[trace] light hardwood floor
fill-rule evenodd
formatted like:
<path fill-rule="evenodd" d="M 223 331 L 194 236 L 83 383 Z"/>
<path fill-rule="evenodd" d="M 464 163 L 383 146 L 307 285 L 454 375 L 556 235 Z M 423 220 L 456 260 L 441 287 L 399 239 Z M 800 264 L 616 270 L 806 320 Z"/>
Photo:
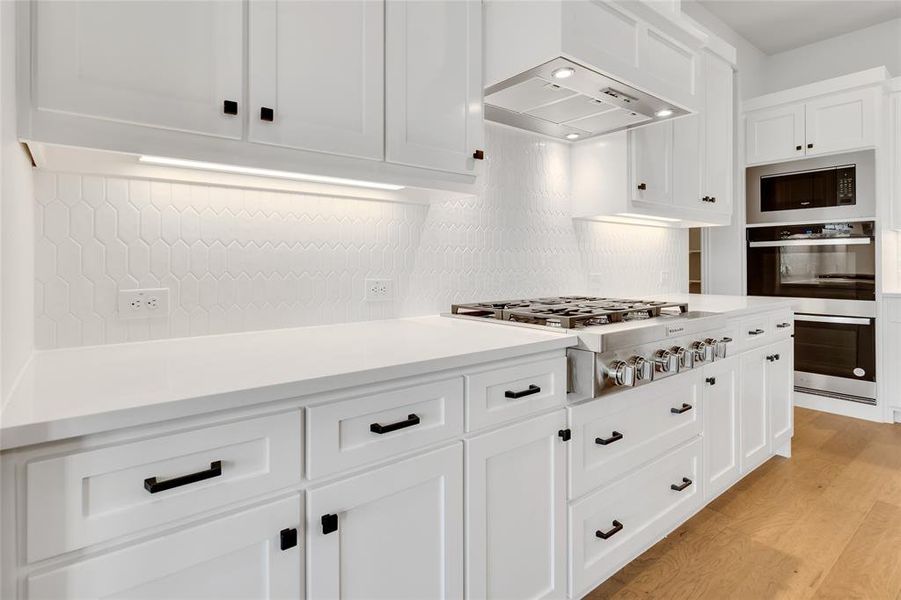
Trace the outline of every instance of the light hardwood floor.
<path fill-rule="evenodd" d="M 880 424 L 796 408 L 792 459 L 774 457 L 591 593 L 590 600 L 634 598 L 744 600 L 779 598 L 803 599 L 807 598 L 901 600 L 901 425 Z"/>

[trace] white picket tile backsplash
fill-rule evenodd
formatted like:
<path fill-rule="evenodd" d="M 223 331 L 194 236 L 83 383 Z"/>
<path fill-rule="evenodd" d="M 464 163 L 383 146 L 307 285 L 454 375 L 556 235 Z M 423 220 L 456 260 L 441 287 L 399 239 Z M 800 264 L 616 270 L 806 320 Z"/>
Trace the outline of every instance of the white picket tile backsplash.
<path fill-rule="evenodd" d="M 328 197 L 151 180 L 87 176 L 41 171 L 36 179 L 36 344 L 41 349 L 427 314 L 446 311 L 452 302 L 577 292 L 615 295 L 685 291 L 687 284 L 687 237 L 685 231 L 574 221 L 569 216 L 567 145 L 519 131 L 488 125 L 487 172 L 477 196 L 422 205 Z M 167 318 L 121 320 L 117 314 L 117 289 L 169 287 L 171 310 Z M 389 278 L 395 282 L 394 300 L 375 302 L 363 301 L 365 278 Z"/>

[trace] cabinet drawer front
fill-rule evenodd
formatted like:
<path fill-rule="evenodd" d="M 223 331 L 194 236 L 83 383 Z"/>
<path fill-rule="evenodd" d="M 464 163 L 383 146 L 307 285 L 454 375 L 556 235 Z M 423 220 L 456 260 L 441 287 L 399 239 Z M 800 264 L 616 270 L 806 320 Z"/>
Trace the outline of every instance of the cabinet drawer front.
<path fill-rule="evenodd" d="M 471 431 L 534 413 L 546 409 L 563 405 L 566 393 L 566 357 L 560 356 L 466 376 L 467 431 Z"/>
<path fill-rule="evenodd" d="M 463 430 L 463 377 L 457 377 L 349 399 L 307 409 L 308 455 L 308 475 L 311 479 L 353 468 L 421 447 L 461 434 Z"/>
<path fill-rule="evenodd" d="M 607 398 L 592 401 L 570 408 L 570 421 L 573 431 L 573 442 L 570 447 L 570 498 L 574 499 L 599 486 L 609 482 L 700 433 L 702 420 L 702 407 L 699 386 L 702 371 L 694 370 L 648 386 L 619 393 Z"/>
<path fill-rule="evenodd" d="M 27 521 L 27 560 L 31 562 L 182 518 L 203 514 L 222 506 L 298 483 L 301 478 L 301 418 L 299 410 L 247 420 L 198 429 L 31 462 L 25 466 Z"/>
<path fill-rule="evenodd" d="M 773 337 L 773 331 L 775 324 L 772 316 L 755 316 L 755 317 L 744 319 L 740 322 L 739 337 L 743 349 L 748 349 L 757 347 L 770 342 Z"/>
<path fill-rule="evenodd" d="M 571 549 L 570 597 L 580 597 L 638 555 L 674 528 L 699 507 L 702 498 L 700 472 L 701 440 L 696 440 L 675 450 L 626 478 L 572 505 L 570 509 Z"/>
<path fill-rule="evenodd" d="M 304 560 L 300 544 L 281 550 L 280 530 L 297 528 L 299 536 L 303 510 L 301 497 L 293 496 L 200 525 L 185 529 L 32 576 L 27 579 L 27 598 L 260 598 L 302 598 Z"/>

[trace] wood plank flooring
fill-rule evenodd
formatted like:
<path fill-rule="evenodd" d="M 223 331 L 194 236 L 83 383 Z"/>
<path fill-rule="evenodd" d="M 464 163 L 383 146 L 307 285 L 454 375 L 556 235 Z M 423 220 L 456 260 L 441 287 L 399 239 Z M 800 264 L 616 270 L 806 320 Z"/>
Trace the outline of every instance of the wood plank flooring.
<path fill-rule="evenodd" d="M 733 600 L 784 599 L 846 599 L 901 600 L 901 425 L 871 423 L 796 407 L 792 459 L 774 457 L 587 596 L 590 600 L 647 598 Z"/>

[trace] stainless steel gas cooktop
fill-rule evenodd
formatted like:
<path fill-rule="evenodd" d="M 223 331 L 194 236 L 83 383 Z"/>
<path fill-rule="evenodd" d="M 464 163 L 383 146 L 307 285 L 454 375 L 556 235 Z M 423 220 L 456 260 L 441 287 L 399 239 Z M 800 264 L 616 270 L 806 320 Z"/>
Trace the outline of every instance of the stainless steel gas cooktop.
<path fill-rule="evenodd" d="M 677 316 L 687 312 L 687 304 L 669 302 L 583 296 L 560 296 L 542 298 L 452 305 L 452 314 L 462 316 L 491 319 L 565 329 L 574 329 L 618 323 L 651 319 L 663 315 Z"/>

